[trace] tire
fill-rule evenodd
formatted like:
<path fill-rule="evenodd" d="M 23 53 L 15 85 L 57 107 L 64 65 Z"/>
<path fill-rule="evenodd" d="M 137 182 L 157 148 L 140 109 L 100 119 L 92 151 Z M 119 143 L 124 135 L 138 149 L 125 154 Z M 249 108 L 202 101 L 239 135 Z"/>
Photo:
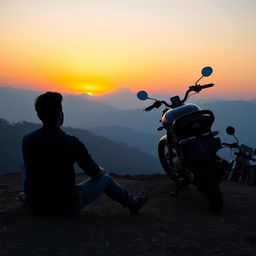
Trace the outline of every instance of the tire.
<path fill-rule="evenodd" d="M 167 140 L 165 139 L 161 139 L 158 145 L 158 154 L 161 165 L 164 170 L 169 178 L 176 183 L 180 185 L 188 185 L 190 182 L 186 179 L 172 167 L 172 163 L 170 159 L 168 146 L 167 145 Z"/>
<path fill-rule="evenodd" d="M 252 186 L 256 185 L 256 166 L 248 166 L 247 169 L 247 173 L 245 181 L 246 186 L 247 185 Z"/>
<path fill-rule="evenodd" d="M 240 173 L 240 169 L 236 168 L 235 169 L 231 169 L 230 174 L 228 176 L 228 181 L 234 182 L 238 182 L 239 180 Z"/>
<path fill-rule="evenodd" d="M 205 167 L 200 170 L 200 190 L 204 193 L 208 200 L 210 210 L 213 212 L 220 212 L 223 207 L 223 199 L 219 184 L 214 167 L 214 165 L 209 164 L 211 163 L 207 163 L 203 165 Z"/>

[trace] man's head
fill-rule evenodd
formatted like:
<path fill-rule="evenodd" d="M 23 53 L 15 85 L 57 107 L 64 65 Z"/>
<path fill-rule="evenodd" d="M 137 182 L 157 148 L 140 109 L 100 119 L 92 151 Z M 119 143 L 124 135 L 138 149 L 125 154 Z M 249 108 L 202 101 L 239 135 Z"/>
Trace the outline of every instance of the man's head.
<path fill-rule="evenodd" d="M 62 96 L 60 93 L 54 92 L 47 92 L 37 97 L 35 103 L 35 109 L 39 118 L 43 123 L 45 125 L 58 126 L 62 125 L 63 121 L 63 117 L 62 106 L 61 101 L 62 103 Z"/>

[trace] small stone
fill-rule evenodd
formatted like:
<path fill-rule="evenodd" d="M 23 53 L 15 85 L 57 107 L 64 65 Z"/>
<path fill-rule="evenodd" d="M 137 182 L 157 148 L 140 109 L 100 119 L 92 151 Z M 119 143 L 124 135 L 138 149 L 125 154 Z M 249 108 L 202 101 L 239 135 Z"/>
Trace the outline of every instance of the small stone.
<path fill-rule="evenodd" d="M 159 235 L 163 237 L 169 236 L 165 233 L 160 233 Z"/>
<path fill-rule="evenodd" d="M 107 247 L 111 244 L 109 243 L 111 242 L 107 241 L 103 244 Z"/>

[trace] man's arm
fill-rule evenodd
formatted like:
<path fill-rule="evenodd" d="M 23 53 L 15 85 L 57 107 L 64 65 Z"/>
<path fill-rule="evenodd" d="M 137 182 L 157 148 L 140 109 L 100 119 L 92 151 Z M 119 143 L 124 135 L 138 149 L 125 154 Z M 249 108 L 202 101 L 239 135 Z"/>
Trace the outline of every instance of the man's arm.
<path fill-rule="evenodd" d="M 90 176 L 94 179 L 96 179 L 103 175 L 105 172 L 103 168 L 98 166 L 94 160 L 92 158 L 88 152 L 87 148 L 85 146 L 79 139 L 75 138 L 76 150 L 76 155 L 75 157 L 77 162 L 79 166 L 86 174 Z"/>
<path fill-rule="evenodd" d="M 94 177 L 91 178 L 96 179 L 97 179 L 106 173 L 104 169 L 101 167 L 99 167 L 100 170 L 99 171 Z"/>

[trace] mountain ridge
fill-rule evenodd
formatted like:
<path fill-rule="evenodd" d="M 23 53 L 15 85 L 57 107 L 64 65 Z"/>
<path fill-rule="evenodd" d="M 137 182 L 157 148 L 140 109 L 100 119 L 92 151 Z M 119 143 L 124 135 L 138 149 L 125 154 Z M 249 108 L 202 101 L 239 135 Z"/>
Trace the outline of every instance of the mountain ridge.
<path fill-rule="evenodd" d="M 159 120 L 162 113 L 160 108 L 149 112 L 142 111 L 143 105 L 139 109 L 120 110 L 108 105 L 84 99 L 83 97 L 75 95 L 64 95 L 63 105 L 65 116 L 65 126 L 92 130 L 95 127 L 107 127 L 116 126 L 129 128 L 135 130 L 139 133 L 143 132 L 160 138 L 165 133 L 156 131 L 156 127 L 160 126 Z M 243 100 L 221 100 L 214 102 L 208 102 L 200 104 L 202 109 L 209 109 L 213 111 L 215 115 L 214 129 L 219 130 L 220 134 L 223 139 L 231 140 L 231 138 L 225 135 L 225 127 L 232 124 L 237 130 L 237 134 L 243 143 L 248 144 L 255 147 L 256 143 L 256 138 L 255 133 L 256 127 L 256 123 L 253 119 L 256 114 L 256 100 L 247 101 Z M 11 122 L 15 122 L 25 120 L 32 122 L 39 122 L 33 107 L 35 97 L 41 93 L 39 92 L 29 91 L 25 90 L 7 89 L 0 88 L 0 116 L 5 119 Z M 155 152 L 155 145 L 152 145 L 151 152 Z M 151 103 L 139 101 L 139 103 L 148 105 Z M 126 135 L 126 129 L 123 130 L 124 138 Z M 193 98 L 190 98 L 190 102 L 193 102 Z M 4 90 L 9 92 L 4 94 Z M 124 140 L 119 142 L 126 142 Z"/>
<path fill-rule="evenodd" d="M 120 174 L 130 174 L 143 173 L 145 174 L 162 172 L 157 159 L 143 152 L 136 148 L 128 146 L 124 143 L 112 141 L 112 140 L 99 136 L 85 130 L 68 127 L 64 127 L 63 130 L 69 134 L 78 137 L 86 146 L 91 154 L 98 164 L 108 170 L 116 172 Z M 23 136 L 41 127 L 41 125 L 28 122 L 20 122 L 11 124 L 5 120 L 0 118 L 0 173 L 11 171 L 11 172 L 19 170 L 22 162 L 21 145 Z"/>

